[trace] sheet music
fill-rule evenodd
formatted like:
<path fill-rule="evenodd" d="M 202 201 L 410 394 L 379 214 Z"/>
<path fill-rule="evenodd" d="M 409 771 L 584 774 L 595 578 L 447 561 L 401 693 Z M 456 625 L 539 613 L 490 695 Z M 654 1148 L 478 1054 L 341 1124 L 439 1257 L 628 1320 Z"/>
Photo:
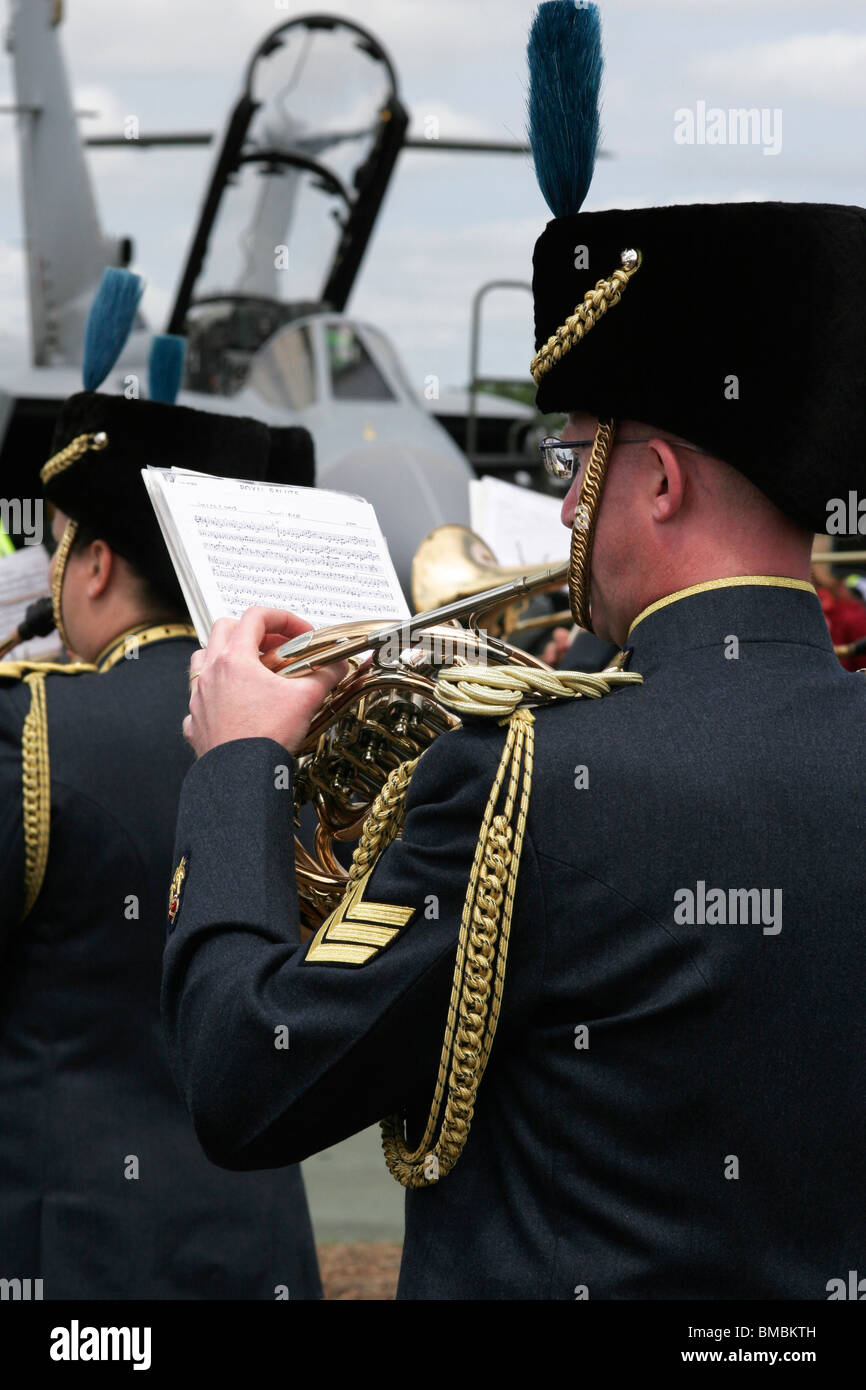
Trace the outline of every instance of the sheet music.
<path fill-rule="evenodd" d="M 214 620 L 221 616 L 238 617 L 250 606 L 259 605 L 292 611 L 318 627 L 337 622 L 410 616 L 372 506 L 359 498 L 326 490 L 244 481 L 152 467 L 142 471 L 201 642 L 205 642 Z"/>
<path fill-rule="evenodd" d="M 27 608 L 33 601 L 51 592 L 48 574 L 50 559 L 43 545 L 27 545 L 11 554 L 0 557 L 0 636 L 10 635 L 23 619 Z M 7 661 L 18 660 L 48 660 L 62 655 L 62 644 L 57 632 L 44 637 L 34 638 L 13 648 L 3 659 Z"/>
<path fill-rule="evenodd" d="M 493 478 L 487 477 L 469 484 L 471 528 L 488 543 L 500 566 L 526 565 L 529 569 L 537 565 L 562 563 L 569 558 L 570 534 L 560 521 L 562 499 L 549 496 Z"/>

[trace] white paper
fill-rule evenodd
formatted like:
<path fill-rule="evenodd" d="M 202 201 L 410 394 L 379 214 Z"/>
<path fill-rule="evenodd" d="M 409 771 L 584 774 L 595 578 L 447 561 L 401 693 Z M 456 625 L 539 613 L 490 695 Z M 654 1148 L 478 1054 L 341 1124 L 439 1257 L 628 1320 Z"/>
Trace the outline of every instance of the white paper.
<path fill-rule="evenodd" d="M 25 546 L 8 555 L 0 556 L 0 638 L 10 635 L 23 619 L 28 605 L 51 592 L 48 575 L 50 559 L 42 544 Z M 2 660 L 45 660 L 62 654 L 62 644 L 56 632 L 44 637 L 34 638 L 13 648 Z"/>
<path fill-rule="evenodd" d="M 547 564 L 556 565 L 569 559 L 570 533 L 560 520 L 562 500 L 489 477 L 469 483 L 471 528 L 488 544 L 501 566 L 525 565 L 528 569 Z"/>
<path fill-rule="evenodd" d="M 410 615 L 372 506 L 359 498 L 320 489 L 244 481 L 149 467 L 142 475 L 152 499 L 201 642 L 206 642 L 212 622 L 222 616 L 238 617 L 252 604 L 294 612 L 318 628 L 338 622 L 375 618 L 405 618 Z M 162 499 L 171 524 L 167 525 L 158 498 Z"/>

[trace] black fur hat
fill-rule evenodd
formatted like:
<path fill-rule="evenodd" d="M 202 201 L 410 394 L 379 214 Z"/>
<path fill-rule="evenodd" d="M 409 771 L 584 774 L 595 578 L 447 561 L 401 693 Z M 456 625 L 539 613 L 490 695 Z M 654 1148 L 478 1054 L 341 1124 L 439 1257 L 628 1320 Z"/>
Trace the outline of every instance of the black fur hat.
<path fill-rule="evenodd" d="M 270 427 L 270 452 L 267 477 L 268 482 L 313 487 L 315 482 L 315 466 L 313 438 L 304 427 Z"/>
<path fill-rule="evenodd" d="M 136 400 L 94 392 L 83 392 L 70 397 L 61 408 L 52 443 L 52 455 L 42 472 L 44 497 L 69 516 L 100 537 L 144 575 L 157 590 L 176 604 L 183 601 L 155 514 L 141 479 L 141 470 L 151 464 L 189 468 L 218 476 L 309 485 L 313 482 L 313 443 L 308 431 L 298 428 L 272 430 L 260 421 L 152 401 Z M 91 443 L 76 459 L 55 461 L 57 455 L 80 438 Z"/>
<path fill-rule="evenodd" d="M 677 206 L 584 213 L 581 208 L 592 178 L 598 136 L 602 56 L 599 12 L 595 4 L 550 0 L 538 8 L 528 46 L 530 137 L 539 184 L 554 217 L 534 247 L 535 348 L 549 350 L 533 363 L 540 412 L 583 411 L 594 416 L 638 420 L 699 445 L 741 471 L 788 515 L 813 531 L 826 531 L 829 503 L 866 484 L 866 211 L 858 207 L 770 202 Z"/>
<path fill-rule="evenodd" d="M 623 250 L 639 250 L 643 260 L 620 297 L 540 380 L 537 401 L 542 412 L 580 410 L 594 415 L 643 421 L 699 445 L 740 470 L 788 515 L 814 531 L 826 530 L 828 500 L 866 486 L 866 212 L 862 208 L 815 204 L 735 203 L 582 213 L 550 222 L 536 245 L 534 260 L 535 337 L 540 348 L 573 313 L 587 290 L 619 268 Z"/>

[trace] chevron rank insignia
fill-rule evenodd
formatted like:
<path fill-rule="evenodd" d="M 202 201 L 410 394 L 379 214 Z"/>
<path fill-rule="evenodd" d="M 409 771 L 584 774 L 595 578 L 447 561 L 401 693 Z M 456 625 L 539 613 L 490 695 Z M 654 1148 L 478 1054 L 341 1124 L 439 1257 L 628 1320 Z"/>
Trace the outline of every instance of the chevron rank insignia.
<path fill-rule="evenodd" d="M 350 886 L 340 904 L 325 921 L 311 941 L 304 964 L 334 964 L 360 966 L 366 964 L 392 941 L 414 916 L 415 908 L 365 901 L 364 894 L 372 871 L 372 867 L 362 878 Z"/>

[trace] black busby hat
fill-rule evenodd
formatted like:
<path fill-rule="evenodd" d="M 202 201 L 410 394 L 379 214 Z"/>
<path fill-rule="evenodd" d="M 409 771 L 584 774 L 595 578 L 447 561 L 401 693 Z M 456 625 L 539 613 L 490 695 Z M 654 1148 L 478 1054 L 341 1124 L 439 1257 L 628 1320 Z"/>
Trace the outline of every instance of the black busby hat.
<path fill-rule="evenodd" d="M 640 420 L 695 443 L 740 470 L 785 513 L 813 531 L 826 531 L 828 500 L 862 484 L 866 475 L 866 211 L 860 208 L 810 204 L 738 203 L 584 213 L 551 221 L 534 248 L 535 343 L 540 350 L 603 280 L 609 282 L 625 251 L 638 251 L 642 261 L 618 300 L 540 376 L 537 403 L 543 412 L 581 410 L 600 417 Z"/>
<path fill-rule="evenodd" d="M 312 487 L 315 482 L 315 464 L 313 440 L 309 431 L 302 427 L 270 427 L 270 450 L 267 475 L 267 482 Z"/>
<path fill-rule="evenodd" d="M 579 211 L 590 182 L 597 140 L 601 49 L 597 8 L 552 0 L 540 7 L 530 41 L 530 133 L 540 186 L 554 215 L 535 247 L 533 281 L 536 353 L 532 366 L 540 411 L 583 411 L 602 418 L 634 419 L 679 435 L 736 467 L 792 518 L 811 530 L 825 531 L 828 501 L 861 484 L 866 474 L 866 211 L 858 207 L 776 203 L 712 204 L 584 213 Z"/>
<path fill-rule="evenodd" d="M 157 520 L 143 483 L 140 472 L 150 464 L 191 468 L 216 475 L 261 480 L 267 478 L 271 444 L 269 429 L 259 421 L 200 411 L 153 401 L 131 400 L 95 392 L 82 392 L 66 400 L 55 425 L 51 458 L 42 471 L 44 498 L 103 539 L 164 594 L 177 602 L 181 595 Z M 78 439 L 91 441 L 77 457 L 63 458 Z"/>

